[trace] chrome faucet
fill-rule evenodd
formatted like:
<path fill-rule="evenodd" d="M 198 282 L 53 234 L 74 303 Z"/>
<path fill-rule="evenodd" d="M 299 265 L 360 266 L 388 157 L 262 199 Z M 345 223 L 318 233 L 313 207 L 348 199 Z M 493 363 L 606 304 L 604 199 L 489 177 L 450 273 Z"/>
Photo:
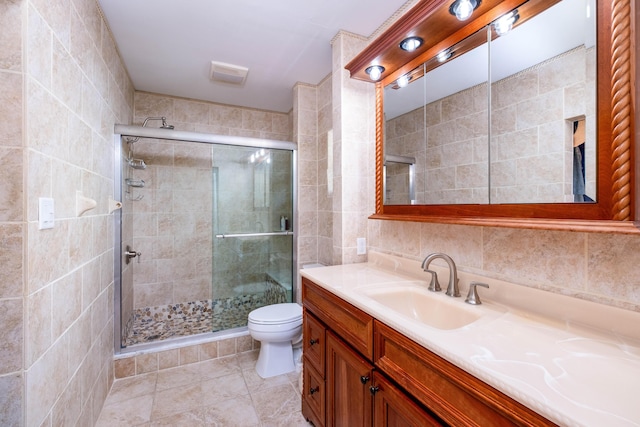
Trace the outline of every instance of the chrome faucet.
<path fill-rule="evenodd" d="M 446 291 L 446 295 L 454 297 L 459 297 L 460 295 L 458 284 L 457 271 L 456 266 L 452 258 L 447 255 L 443 253 L 432 253 L 427 256 L 424 260 L 422 264 L 422 269 L 426 272 L 430 272 L 432 275 L 432 283 L 438 284 L 436 271 L 429 270 L 429 266 L 431 262 L 435 259 L 439 258 L 444 260 L 448 264 L 450 276 L 449 277 L 449 283 Z M 436 289 L 431 289 L 431 285 L 429 290 L 434 290 Z"/>

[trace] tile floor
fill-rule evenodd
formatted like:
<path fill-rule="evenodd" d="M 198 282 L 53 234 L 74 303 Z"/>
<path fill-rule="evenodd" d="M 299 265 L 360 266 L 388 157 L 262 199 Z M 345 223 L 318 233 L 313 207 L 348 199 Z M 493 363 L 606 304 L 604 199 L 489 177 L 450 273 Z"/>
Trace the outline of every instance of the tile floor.
<path fill-rule="evenodd" d="M 310 427 L 300 413 L 299 373 L 295 372 L 266 379 L 259 377 L 255 371 L 257 351 L 244 353 L 117 380 L 113 384 L 98 420 L 97 427 L 131 426 L 180 426 L 281 427 Z"/>

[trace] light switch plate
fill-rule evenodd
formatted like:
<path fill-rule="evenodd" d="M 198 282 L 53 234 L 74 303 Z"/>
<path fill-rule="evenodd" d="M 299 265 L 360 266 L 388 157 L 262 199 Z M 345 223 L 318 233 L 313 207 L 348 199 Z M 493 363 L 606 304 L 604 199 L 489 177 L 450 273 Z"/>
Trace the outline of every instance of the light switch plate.
<path fill-rule="evenodd" d="M 357 238 L 357 255 L 362 255 L 366 254 L 366 238 Z"/>
<path fill-rule="evenodd" d="M 54 218 L 55 214 L 54 207 L 54 198 L 45 198 L 41 197 L 39 200 L 39 225 L 38 227 L 40 230 L 45 229 L 50 229 L 54 227 Z"/>

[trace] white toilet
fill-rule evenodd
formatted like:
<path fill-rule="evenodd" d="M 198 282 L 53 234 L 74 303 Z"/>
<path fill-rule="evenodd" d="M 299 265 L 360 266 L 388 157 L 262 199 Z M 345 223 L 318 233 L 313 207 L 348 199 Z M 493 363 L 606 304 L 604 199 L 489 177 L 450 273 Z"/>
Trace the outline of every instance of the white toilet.
<path fill-rule="evenodd" d="M 296 360 L 300 357 L 302 338 L 302 307 L 295 303 L 282 303 L 261 307 L 250 312 L 248 318 L 248 330 L 253 339 L 260 341 L 261 346 L 256 366 L 256 371 L 260 377 L 266 378 L 290 372 L 296 370 Z"/>

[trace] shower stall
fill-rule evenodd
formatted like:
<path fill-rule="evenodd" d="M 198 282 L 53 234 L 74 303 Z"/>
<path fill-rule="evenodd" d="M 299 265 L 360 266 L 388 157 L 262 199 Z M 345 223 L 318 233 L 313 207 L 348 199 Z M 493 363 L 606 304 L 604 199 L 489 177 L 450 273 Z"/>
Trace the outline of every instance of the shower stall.
<path fill-rule="evenodd" d="M 221 336 L 246 329 L 248 312 L 268 304 L 295 301 L 295 201 L 296 145 L 290 142 L 216 135 L 175 130 L 162 118 L 148 118 L 162 121 L 162 127 L 156 128 L 141 126 L 115 125 L 115 199 L 122 201 L 122 209 L 115 211 L 115 316 L 116 330 L 115 345 L 117 353 L 172 342 L 187 341 L 192 337 Z"/>

